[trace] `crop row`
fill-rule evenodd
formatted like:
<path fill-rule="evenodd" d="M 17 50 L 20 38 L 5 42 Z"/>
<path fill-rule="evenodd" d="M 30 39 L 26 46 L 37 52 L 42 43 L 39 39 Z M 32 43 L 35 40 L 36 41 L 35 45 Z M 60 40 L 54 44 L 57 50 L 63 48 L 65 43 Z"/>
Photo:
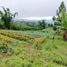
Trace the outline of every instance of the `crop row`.
<path fill-rule="evenodd" d="M 34 39 L 34 37 L 30 35 L 18 34 L 17 33 L 4 30 L 0 30 L 0 34 L 11 37 L 16 39 L 23 40 L 30 40 Z"/>
<path fill-rule="evenodd" d="M 41 38 L 35 38 L 34 44 L 40 44 L 44 43 L 45 39 L 44 37 L 39 37 Z"/>
<path fill-rule="evenodd" d="M 1 34 L 0 35 L 0 39 L 1 43 L 5 46 L 8 46 L 8 43 L 10 43 L 16 40 L 7 36 L 5 36 Z"/>
<path fill-rule="evenodd" d="M 5 30 L 0 30 L 0 40 L 1 38 L 5 45 L 6 44 L 7 46 L 7 43 L 10 43 L 15 41 L 15 39 L 22 40 L 28 41 L 26 42 L 33 44 L 31 45 L 35 44 L 35 46 L 40 47 L 41 47 L 45 40 L 45 38 L 44 37 L 40 37 L 36 38 L 30 35 L 19 34 Z"/>

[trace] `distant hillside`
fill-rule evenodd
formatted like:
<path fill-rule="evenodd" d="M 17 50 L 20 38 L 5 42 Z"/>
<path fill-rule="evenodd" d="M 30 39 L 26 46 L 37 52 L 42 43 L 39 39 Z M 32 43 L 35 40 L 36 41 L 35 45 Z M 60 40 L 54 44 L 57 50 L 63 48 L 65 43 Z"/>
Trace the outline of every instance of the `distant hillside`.
<path fill-rule="evenodd" d="M 32 17 L 28 18 L 18 19 L 15 20 L 19 21 L 30 22 L 34 22 L 35 23 L 39 21 L 45 20 L 47 24 L 54 24 L 53 19 L 52 21 L 52 17 Z"/>

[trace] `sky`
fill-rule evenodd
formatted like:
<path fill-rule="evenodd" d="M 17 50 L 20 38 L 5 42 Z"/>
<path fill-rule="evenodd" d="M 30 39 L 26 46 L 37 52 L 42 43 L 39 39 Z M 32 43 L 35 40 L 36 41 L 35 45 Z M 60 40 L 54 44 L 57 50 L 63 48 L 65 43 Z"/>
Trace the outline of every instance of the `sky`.
<path fill-rule="evenodd" d="M 28 18 L 35 17 L 33 18 L 40 17 L 45 17 L 50 16 L 48 17 L 53 16 L 57 15 L 56 14 L 56 11 L 58 8 L 62 0 L 0 0 L 0 6 L 3 6 L 6 8 L 8 7 L 8 9 L 9 7 L 12 13 L 17 12 L 18 12 L 18 16 L 16 18 L 22 19 L 23 18 Z M 64 0 L 66 6 L 67 8 L 67 0 Z M 1 10 L 1 7 L 0 8 Z"/>

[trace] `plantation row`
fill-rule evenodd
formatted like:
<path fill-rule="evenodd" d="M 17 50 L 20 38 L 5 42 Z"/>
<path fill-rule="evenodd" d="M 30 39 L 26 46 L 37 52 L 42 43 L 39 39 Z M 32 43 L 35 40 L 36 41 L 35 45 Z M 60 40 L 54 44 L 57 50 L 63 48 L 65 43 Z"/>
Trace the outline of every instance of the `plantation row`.
<path fill-rule="evenodd" d="M 34 39 L 32 36 L 26 35 L 22 34 L 24 35 L 14 33 L 12 32 L 5 31 L 1 30 L 0 33 L 1 34 L 6 35 L 4 36 L 8 36 L 14 38 L 21 40 L 23 40 Z"/>
<path fill-rule="evenodd" d="M 14 32 L 12 32 L 5 30 L 0 30 L 0 40 L 3 45 L 3 46 L 8 47 L 8 44 L 11 43 L 15 42 L 15 40 L 24 41 L 32 45 L 35 44 L 37 47 L 42 48 L 40 47 L 38 46 L 41 46 L 42 43 L 44 43 L 45 39 L 45 37 L 40 36 L 42 37 L 34 37 L 30 35 L 18 34 Z"/>

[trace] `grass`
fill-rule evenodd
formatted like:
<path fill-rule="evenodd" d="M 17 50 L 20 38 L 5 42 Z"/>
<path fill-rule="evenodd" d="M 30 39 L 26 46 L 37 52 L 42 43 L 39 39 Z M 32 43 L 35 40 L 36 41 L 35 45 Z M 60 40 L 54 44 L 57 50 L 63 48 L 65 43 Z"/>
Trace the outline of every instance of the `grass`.
<path fill-rule="evenodd" d="M 49 37 L 54 36 L 53 33 L 55 32 L 51 31 L 53 32 L 49 31 L 48 32 L 40 31 L 14 31 L 10 30 L 12 31 L 7 30 L 8 32 L 15 33 L 18 35 L 19 34 L 24 35 L 22 34 L 29 35 L 30 35 L 34 37 L 33 39 L 33 43 L 32 40 L 30 43 L 29 38 L 27 42 L 27 40 L 21 40 L 18 38 L 17 40 L 15 37 L 13 38 L 10 36 L 8 36 L 1 34 L 1 30 L 0 33 L 0 44 L 1 44 L 0 46 L 5 44 L 7 42 L 8 45 L 6 46 L 9 48 L 6 54 L 4 51 L 4 50 L 1 49 L 0 54 L 0 67 L 67 67 L 67 42 L 65 42 L 62 38 L 62 36 L 60 36 L 59 40 L 57 37 L 58 37 L 57 35 L 55 36 L 56 38 L 55 39 L 49 38 L 44 37 L 49 35 Z M 5 32 L 6 34 L 6 30 L 2 30 Z M 7 37 L 9 39 L 7 39 L 3 37 Z M 2 41 L 3 39 L 4 43 Z"/>

